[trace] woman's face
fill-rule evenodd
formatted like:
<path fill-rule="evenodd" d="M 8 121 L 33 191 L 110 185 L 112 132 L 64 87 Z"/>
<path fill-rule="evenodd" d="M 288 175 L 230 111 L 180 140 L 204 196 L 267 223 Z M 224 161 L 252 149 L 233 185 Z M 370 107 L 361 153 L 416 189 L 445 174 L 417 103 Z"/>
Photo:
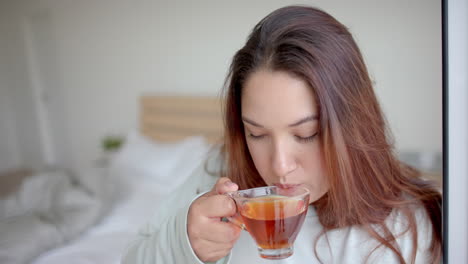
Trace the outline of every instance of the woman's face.
<path fill-rule="evenodd" d="M 329 187 L 324 168 L 319 132 L 318 109 L 312 90 L 303 80 L 281 71 L 258 70 L 249 76 L 243 88 L 242 101 L 242 118 L 245 130 L 246 142 L 256 168 L 264 181 L 269 185 L 276 185 L 287 187 L 301 185 L 310 190 L 312 202 L 318 199 L 328 191 Z"/>

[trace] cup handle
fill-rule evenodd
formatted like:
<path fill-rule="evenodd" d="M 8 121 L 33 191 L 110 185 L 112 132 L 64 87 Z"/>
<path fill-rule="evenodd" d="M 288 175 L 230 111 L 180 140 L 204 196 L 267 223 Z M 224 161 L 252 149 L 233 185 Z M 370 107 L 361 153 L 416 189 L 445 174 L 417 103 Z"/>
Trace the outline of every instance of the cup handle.
<path fill-rule="evenodd" d="M 225 195 L 231 198 L 235 204 L 236 209 L 236 213 L 232 216 L 228 217 L 223 217 L 221 220 L 224 222 L 230 222 L 236 225 L 242 229 L 246 231 L 247 231 L 246 227 L 239 213 L 237 204 L 235 200 L 231 195 L 230 193 L 225 193 Z"/>

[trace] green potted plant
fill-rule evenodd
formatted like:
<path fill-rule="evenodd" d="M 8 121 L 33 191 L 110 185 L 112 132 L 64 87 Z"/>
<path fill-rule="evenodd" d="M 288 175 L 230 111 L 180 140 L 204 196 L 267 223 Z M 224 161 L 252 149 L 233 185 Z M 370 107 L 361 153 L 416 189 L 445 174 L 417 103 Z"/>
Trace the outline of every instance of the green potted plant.
<path fill-rule="evenodd" d="M 101 147 L 103 151 L 103 155 L 100 162 L 103 166 L 109 163 L 114 155 L 121 147 L 124 143 L 126 139 L 122 136 L 116 135 L 107 135 L 102 138 L 101 143 Z"/>
<path fill-rule="evenodd" d="M 114 152 L 118 150 L 122 145 L 124 143 L 124 139 L 122 136 L 112 135 L 108 135 L 103 138 L 101 144 L 102 148 L 104 151 L 105 152 Z"/>

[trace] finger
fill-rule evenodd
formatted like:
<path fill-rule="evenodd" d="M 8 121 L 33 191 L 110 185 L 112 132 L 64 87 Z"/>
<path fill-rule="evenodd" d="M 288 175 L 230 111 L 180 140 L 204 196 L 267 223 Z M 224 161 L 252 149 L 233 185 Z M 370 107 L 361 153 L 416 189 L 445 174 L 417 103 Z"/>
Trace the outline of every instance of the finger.
<path fill-rule="evenodd" d="M 228 255 L 230 251 L 230 249 L 225 249 L 227 250 L 223 250 L 217 251 L 212 253 L 211 257 L 206 258 L 205 262 L 215 262 L 220 259 Z"/>
<path fill-rule="evenodd" d="M 198 258 L 204 262 L 212 262 L 216 261 L 225 256 L 229 253 L 233 246 L 232 244 L 216 243 L 210 241 L 204 240 L 202 240 L 197 243 L 194 248 L 195 252 L 199 252 L 201 254 L 197 254 Z"/>
<path fill-rule="evenodd" d="M 216 250 L 211 251 L 209 255 L 206 257 L 205 262 L 215 262 L 224 257 L 228 255 L 232 249 L 232 246 L 228 248 L 223 248 Z"/>
<path fill-rule="evenodd" d="M 215 217 L 219 218 L 224 217 L 228 217 L 234 215 L 236 212 L 236 206 L 232 198 L 231 198 L 226 195 L 212 195 L 214 196 L 207 197 L 201 202 L 197 203 L 197 207 L 196 210 L 202 215 L 209 218 Z"/>
<path fill-rule="evenodd" d="M 222 177 L 218 179 L 210 191 L 203 196 L 210 196 L 218 194 L 221 194 L 217 192 L 217 186 L 220 185 L 225 184 L 227 182 L 232 181 L 228 178 L 226 177 Z M 230 185 L 229 183 L 226 184 Z"/>
<path fill-rule="evenodd" d="M 219 194 L 223 194 L 227 192 L 231 192 L 239 190 L 238 189 L 238 185 L 231 181 L 229 178 L 223 177 L 218 180 L 214 187 L 216 193 Z"/>

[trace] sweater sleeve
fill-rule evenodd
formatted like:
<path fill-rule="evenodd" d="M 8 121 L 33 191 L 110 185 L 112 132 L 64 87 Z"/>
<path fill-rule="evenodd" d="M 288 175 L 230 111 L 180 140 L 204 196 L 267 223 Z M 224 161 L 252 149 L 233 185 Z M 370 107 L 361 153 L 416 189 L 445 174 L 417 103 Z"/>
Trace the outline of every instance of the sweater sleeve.
<path fill-rule="evenodd" d="M 137 240 L 132 243 L 123 259 L 122 263 L 126 264 L 135 263 L 141 264 L 166 263 L 185 263 L 204 264 L 198 258 L 192 248 L 187 233 L 187 216 L 189 204 L 175 214 L 170 216 L 158 226 L 149 223 L 140 230 Z M 228 256 L 217 261 L 216 264 L 229 264 L 230 254 Z"/>
<path fill-rule="evenodd" d="M 202 194 L 197 195 L 200 187 L 207 184 L 203 176 L 197 178 L 193 177 L 167 199 L 162 207 L 158 209 L 157 213 L 139 232 L 137 237 L 129 246 L 122 259 L 122 264 L 141 264 L 170 263 L 205 264 L 196 255 L 191 246 L 187 232 L 187 219 L 188 211 L 192 202 Z M 229 264 L 230 254 L 214 263 L 219 264 Z"/>

